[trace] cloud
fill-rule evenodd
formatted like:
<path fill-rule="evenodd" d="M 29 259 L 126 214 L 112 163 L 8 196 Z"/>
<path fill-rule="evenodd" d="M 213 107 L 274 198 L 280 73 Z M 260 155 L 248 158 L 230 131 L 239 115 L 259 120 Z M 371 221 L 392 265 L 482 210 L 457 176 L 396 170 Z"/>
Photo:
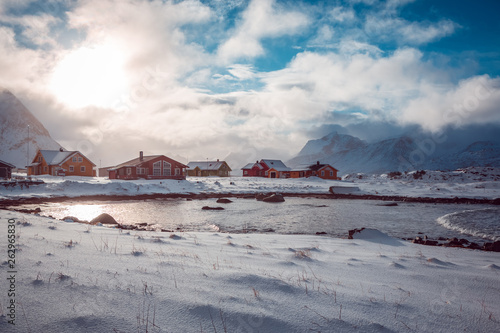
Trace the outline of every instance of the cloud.
<path fill-rule="evenodd" d="M 428 84 L 422 86 L 420 90 L 421 96 L 410 101 L 406 107 L 402 109 L 401 118 L 401 123 L 415 123 L 420 125 L 425 129 L 431 131 L 438 131 L 449 125 L 460 127 L 471 124 L 488 124 L 495 123 L 500 124 L 500 115 L 499 111 L 500 99 L 500 78 L 491 78 L 487 75 L 476 76 L 462 80 L 456 85 L 450 85 L 443 87 L 435 86 Z"/>
<path fill-rule="evenodd" d="M 408 44 L 417 45 L 429 43 L 450 35 L 454 33 L 456 29 L 461 26 L 450 20 L 441 20 L 437 23 L 429 22 L 412 22 L 399 18 L 369 15 L 366 19 L 364 27 L 365 32 L 370 36 L 376 37 L 382 40 L 395 40 L 402 44 Z"/>
<path fill-rule="evenodd" d="M 266 38 L 274 38 L 285 35 L 292 35 L 300 32 L 300 30 L 309 24 L 309 18 L 304 14 L 298 11 L 288 10 L 281 6 L 276 4 L 273 0 L 253 0 L 242 14 L 242 19 L 238 22 L 234 32 L 219 48 L 217 52 L 219 57 L 223 63 L 230 63 L 235 60 L 243 58 L 250 59 L 264 54 L 264 49 L 261 43 L 261 39 Z"/>

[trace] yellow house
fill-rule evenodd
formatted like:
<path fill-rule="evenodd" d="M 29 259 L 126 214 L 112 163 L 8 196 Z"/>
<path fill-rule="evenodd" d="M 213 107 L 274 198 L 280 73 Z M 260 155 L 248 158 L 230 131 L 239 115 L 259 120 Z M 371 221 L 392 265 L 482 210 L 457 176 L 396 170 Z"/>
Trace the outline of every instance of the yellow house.
<path fill-rule="evenodd" d="M 39 150 L 32 161 L 27 167 L 28 176 L 41 175 L 66 176 L 82 176 L 95 177 L 97 172 L 93 169 L 97 166 L 81 153 L 78 151 L 66 151 L 61 148 L 60 150 Z"/>

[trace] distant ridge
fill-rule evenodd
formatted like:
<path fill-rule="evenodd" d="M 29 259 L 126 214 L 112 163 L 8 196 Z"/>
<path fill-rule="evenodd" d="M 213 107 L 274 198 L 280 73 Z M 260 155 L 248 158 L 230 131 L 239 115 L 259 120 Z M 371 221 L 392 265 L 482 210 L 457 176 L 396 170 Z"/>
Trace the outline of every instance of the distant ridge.
<path fill-rule="evenodd" d="M 469 167 L 500 167 L 500 144 L 492 141 L 481 141 L 456 144 L 450 149 L 450 143 L 443 148 L 438 144 L 431 146 L 424 146 L 425 137 L 412 137 L 405 135 L 372 143 L 368 143 L 354 136 L 333 132 L 321 138 L 308 141 L 297 156 L 287 161 L 287 165 L 293 167 L 301 164 L 312 163 L 319 161 L 333 165 L 342 174 L 359 172 L 364 173 L 384 173 L 394 171 L 408 171 L 424 169 L 429 170 L 452 170 Z"/>
<path fill-rule="evenodd" d="M 31 161 L 38 149 L 58 149 L 62 147 L 52 138 L 47 130 L 39 120 L 9 91 L 0 87 L 0 159 L 14 165 L 19 168 L 24 168 L 28 160 Z M 27 156 L 28 150 L 28 124 L 29 128 L 29 157 Z"/>

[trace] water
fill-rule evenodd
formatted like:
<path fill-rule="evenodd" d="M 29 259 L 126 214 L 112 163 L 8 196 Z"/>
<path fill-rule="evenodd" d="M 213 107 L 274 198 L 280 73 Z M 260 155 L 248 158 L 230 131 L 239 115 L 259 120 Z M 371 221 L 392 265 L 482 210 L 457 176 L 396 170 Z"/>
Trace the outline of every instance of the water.
<path fill-rule="evenodd" d="M 500 239 L 500 208 L 488 205 L 475 205 L 469 206 L 452 204 L 401 203 L 394 207 L 378 206 L 381 202 L 370 200 L 340 200 L 309 198 L 286 198 L 285 203 L 267 203 L 250 199 L 234 199 L 232 204 L 217 204 L 215 199 L 200 200 L 164 199 L 139 201 L 79 202 L 49 203 L 41 205 L 42 215 L 55 217 L 61 219 L 66 216 L 73 216 L 83 220 L 90 220 L 104 212 L 113 216 L 119 223 L 126 224 L 146 223 L 158 225 L 162 229 L 192 231 L 249 232 L 274 232 L 284 234 L 314 234 L 321 231 L 335 237 L 346 237 L 350 229 L 365 227 L 374 228 L 398 238 L 412 238 L 422 233 L 432 238 L 445 237 L 467 238 L 471 241 L 482 242 Z M 226 209 L 222 211 L 212 211 L 202 210 L 202 206 L 221 206 Z M 38 205 L 24 208 L 34 208 Z"/>

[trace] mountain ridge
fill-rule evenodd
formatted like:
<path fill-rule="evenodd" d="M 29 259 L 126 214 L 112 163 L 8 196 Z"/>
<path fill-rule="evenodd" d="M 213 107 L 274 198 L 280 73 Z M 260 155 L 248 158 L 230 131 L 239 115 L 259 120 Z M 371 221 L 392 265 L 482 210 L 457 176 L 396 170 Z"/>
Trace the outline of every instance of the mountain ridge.
<path fill-rule="evenodd" d="M 407 134 L 370 143 L 348 134 L 340 134 L 335 131 L 319 139 L 309 140 L 295 157 L 287 161 L 287 165 L 294 167 L 303 164 L 310 164 L 319 161 L 330 164 L 339 170 L 340 174 L 361 172 L 366 173 L 385 173 L 393 171 L 408 171 L 425 169 L 430 170 L 454 170 L 458 168 L 473 167 L 500 167 L 500 144 L 492 141 L 478 141 L 456 144 L 453 149 L 441 147 L 433 141 L 427 141 L 422 137 L 413 137 Z"/>
<path fill-rule="evenodd" d="M 38 149 L 58 149 L 63 147 L 53 139 L 48 131 L 43 125 L 22 103 L 16 96 L 6 89 L 0 87 L 0 160 L 10 163 L 19 168 L 24 168 L 34 157 Z M 29 143 L 29 156 L 28 153 L 28 141 Z M 28 135 L 28 125 L 29 127 L 29 138 Z"/>

